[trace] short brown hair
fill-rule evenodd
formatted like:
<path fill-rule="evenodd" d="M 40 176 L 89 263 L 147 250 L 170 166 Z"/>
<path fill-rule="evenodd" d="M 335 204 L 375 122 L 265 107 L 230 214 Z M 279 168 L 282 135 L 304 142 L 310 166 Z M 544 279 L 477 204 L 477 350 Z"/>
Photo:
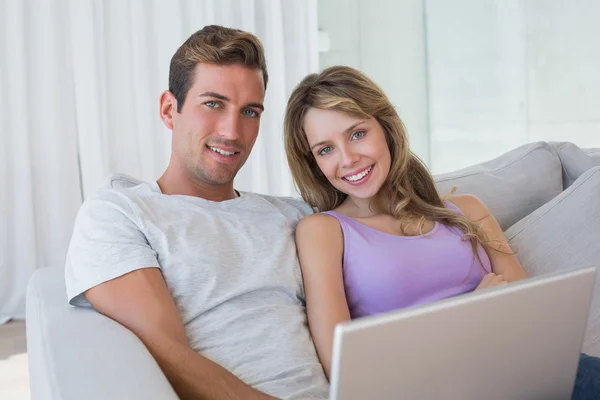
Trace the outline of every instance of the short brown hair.
<path fill-rule="evenodd" d="M 268 76 L 263 46 L 258 38 L 253 34 L 240 30 L 214 25 L 209 25 L 194 33 L 180 46 L 171 59 L 169 75 L 169 90 L 175 97 L 177 101 L 177 111 L 180 112 L 188 92 L 193 83 L 195 67 L 200 63 L 207 63 L 219 65 L 230 65 L 237 64 L 258 69 L 262 71 L 265 89 L 268 81 Z"/>

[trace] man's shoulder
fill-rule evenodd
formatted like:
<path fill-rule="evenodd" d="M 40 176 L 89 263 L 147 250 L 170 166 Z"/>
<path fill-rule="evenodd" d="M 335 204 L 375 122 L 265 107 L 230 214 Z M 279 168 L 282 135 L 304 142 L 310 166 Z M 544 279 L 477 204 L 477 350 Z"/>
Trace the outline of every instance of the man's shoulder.
<path fill-rule="evenodd" d="M 249 193 L 253 196 L 256 196 L 261 198 L 266 201 L 272 204 L 279 209 L 284 208 L 293 208 L 298 211 L 300 211 L 304 215 L 314 214 L 314 211 L 310 205 L 298 197 L 284 196 L 277 196 L 260 194 L 254 193 Z"/>
<path fill-rule="evenodd" d="M 153 195 L 153 191 L 150 184 L 143 182 L 134 186 L 128 187 L 105 187 L 97 190 L 87 197 L 82 204 L 81 211 L 86 212 L 109 208 L 113 209 L 117 208 L 123 211 L 127 210 L 131 210 L 133 204 L 137 202 L 140 199 Z"/>

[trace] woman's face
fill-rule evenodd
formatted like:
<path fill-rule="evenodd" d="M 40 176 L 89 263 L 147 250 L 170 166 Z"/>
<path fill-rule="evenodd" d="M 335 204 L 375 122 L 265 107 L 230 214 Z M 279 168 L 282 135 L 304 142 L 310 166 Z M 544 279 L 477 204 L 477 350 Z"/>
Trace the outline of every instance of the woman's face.
<path fill-rule="evenodd" d="M 381 188 L 390 170 L 391 160 L 390 153 L 382 127 L 374 118 L 366 119 L 355 117 L 338 111 L 310 108 L 304 119 L 304 127 L 311 150 L 321 171 L 334 187 L 354 199 L 371 199 Z"/>

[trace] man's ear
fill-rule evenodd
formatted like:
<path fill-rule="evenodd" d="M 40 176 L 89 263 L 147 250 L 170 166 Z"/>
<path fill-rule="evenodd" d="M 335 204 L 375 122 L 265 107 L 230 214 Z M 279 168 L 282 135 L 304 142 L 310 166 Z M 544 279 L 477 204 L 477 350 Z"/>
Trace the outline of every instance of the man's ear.
<path fill-rule="evenodd" d="M 168 90 L 166 90 L 161 94 L 160 99 L 160 115 L 161 119 L 167 128 L 172 131 L 173 129 L 173 114 L 177 112 L 177 101 L 174 95 Z"/>

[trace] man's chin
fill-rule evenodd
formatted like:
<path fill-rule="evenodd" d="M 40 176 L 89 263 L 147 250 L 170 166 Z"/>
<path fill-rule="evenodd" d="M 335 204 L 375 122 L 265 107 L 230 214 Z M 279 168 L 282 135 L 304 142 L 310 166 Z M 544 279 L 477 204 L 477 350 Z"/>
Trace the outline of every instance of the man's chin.
<path fill-rule="evenodd" d="M 212 185 L 219 186 L 227 185 L 232 183 L 238 171 L 212 171 L 202 171 L 197 175 L 202 180 Z"/>
<path fill-rule="evenodd" d="M 231 184 L 244 163 L 226 164 L 219 163 L 209 159 L 205 159 L 195 165 L 195 174 L 198 179 L 208 184 L 218 186 Z"/>

